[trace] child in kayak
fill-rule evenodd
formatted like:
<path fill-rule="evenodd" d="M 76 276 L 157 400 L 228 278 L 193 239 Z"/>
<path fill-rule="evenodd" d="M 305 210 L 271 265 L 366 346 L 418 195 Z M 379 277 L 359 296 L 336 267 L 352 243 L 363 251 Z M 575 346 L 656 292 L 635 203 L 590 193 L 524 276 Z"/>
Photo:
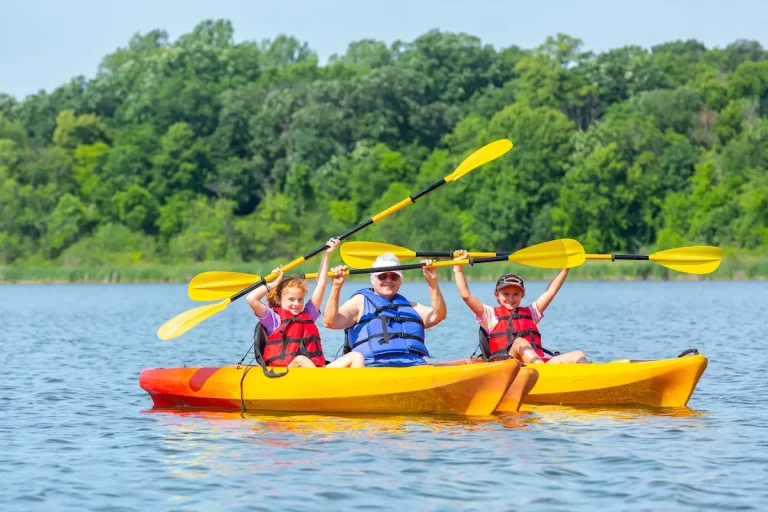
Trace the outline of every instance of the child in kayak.
<path fill-rule="evenodd" d="M 286 367 L 364 367 L 364 357 L 358 353 L 350 353 L 330 363 L 324 357 L 319 332 L 315 323 L 320 314 L 320 309 L 327 281 L 329 255 L 338 248 L 340 240 L 332 237 L 326 244 L 328 248 L 324 251 L 316 280 L 316 285 L 309 302 L 305 304 L 305 297 L 307 290 L 304 277 L 292 276 L 285 278 L 281 268 L 273 270 L 279 276 L 269 285 L 260 287 L 248 294 L 246 300 L 257 317 L 266 337 L 261 347 L 257 346 L 267 366 Z M 268 299 L 268 305 L 263 304 L 261 300 L 266 295 Z"/>
<path fill-rule="evenodd" d="M 546 351 L 541 345 L 541 336 L 536 326 L 543 317 L 544 312 L 556 295 L 569 273 L 569 269 L 563 269 L 548 286 L 545 292 L 528 307 L 519 307 L 525 295 L 524 281 L 519 276 L 509 273 L 502 275 L 497 281 L 494 294 L 499 305 L 495 308 L 484 304 L 470 292 L 461 265 L 455 265 L 454 270 L 456 283 L 460 296 L 473 312 L 480 327 L 480 343 L 486 359 L 502 359 L 510 356 L 524 363 L 589 363 L 583 351 L 577 350 L 562 354 Z M 460 249 L 454 259 L 467 259 L 467 251 Z"/>

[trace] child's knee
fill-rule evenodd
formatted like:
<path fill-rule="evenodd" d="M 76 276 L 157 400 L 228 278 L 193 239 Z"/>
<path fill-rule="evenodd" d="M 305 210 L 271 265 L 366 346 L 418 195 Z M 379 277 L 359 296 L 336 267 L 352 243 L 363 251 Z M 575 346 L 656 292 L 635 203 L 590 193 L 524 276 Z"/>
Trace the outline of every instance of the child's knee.
<path fill-rule="evenodd" d="M 583 351 L 579 350 L 576 350 L 571 352 L 571 358 L 574 363 L 583 363 L 588 362 L 588 360 L 585 355 Z"/>
<path fill-rule="evenodd" d="M 289 365 L 289 367 L 315 367 L 314 363 L 307 357 L 302 355 L 297 355 Z"/>
<path fill-rule="evenodd" d="M 363 367 L 365 362 L 365 358 L 362 353 L 353 351 L 354 352 L 350 352 L 351 358 L 351 366 L 356 367 Z"/>
<path fill-rule="evenodd" d="M 512 347 L 513 349 L 517 349 L 518 351 L 523 350 L 529 348 L 533 348 L 528 340 L 519 337 L 514 340 Z"/>

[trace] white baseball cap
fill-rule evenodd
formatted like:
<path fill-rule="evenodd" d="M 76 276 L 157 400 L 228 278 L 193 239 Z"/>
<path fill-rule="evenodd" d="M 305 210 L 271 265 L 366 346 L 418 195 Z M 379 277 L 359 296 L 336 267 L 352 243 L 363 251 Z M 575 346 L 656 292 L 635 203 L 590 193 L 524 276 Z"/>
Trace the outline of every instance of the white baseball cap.
<path fill-rule="evenodd" d="M 394 254 L 390 253 L 383 253 L 376 258 L 372 264 L 372 268 L 388 267 L 400 265 L 399 259 Z M 386 272 L 372 273 L 370 279 L 373 284 L 375 276 L 386 273 Z M 402 272 L 398 270 L 393 271 L 388 271 L 394 273 L 402 277 Z"/>

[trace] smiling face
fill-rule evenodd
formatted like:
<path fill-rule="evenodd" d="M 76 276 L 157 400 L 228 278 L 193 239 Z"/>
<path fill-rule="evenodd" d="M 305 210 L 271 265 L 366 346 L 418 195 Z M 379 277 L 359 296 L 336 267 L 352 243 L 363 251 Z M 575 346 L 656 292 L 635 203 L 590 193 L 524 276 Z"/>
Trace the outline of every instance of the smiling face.
<path fill-rule="evenodd" d="M 393 272 L 385 272 L 374 276 L 373 285 L 374 291 L 379 295 L 385 298 L 390 299 L 398 293 L 402 283 L 402 278 L 397 274 Z"/>
<path fill-rule="evenodd" d="M 519 306 L 525 295 L 524 291 L 518 287 L 513 285 L 511 286 L 507 286 L 496 291 L 494 295 L 495 295 L 499 304 L 509 310 L 511 310 Z"/>
<path fill-rule="evenodd" d="M 305 294 L 303 287 L 297 286 L 293 286 L 289 287 L 285 287 L 282 291 L 280 302 L 280 307 L 291 312 L 292 315 L 297 315 L 304 310 Z"/>

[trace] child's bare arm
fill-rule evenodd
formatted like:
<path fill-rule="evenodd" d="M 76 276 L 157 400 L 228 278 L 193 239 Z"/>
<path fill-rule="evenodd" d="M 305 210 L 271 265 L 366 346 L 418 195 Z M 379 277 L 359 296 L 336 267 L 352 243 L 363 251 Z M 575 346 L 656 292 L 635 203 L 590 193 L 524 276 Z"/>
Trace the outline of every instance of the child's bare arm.
<path fill-rule="evenodd" d="M 484 305 L 477 297 L 470 293 L 466 279 L 461 265 L 454 265 L 453 269 L 454 269 L 455 280 L 460 296 L 475 315 L 482 315 L 484 311 Z M 467 250 L 458 250 L 454 259 L 459 260 L 467 258 Z"/>
<path fill-rule="evenodd" d="M 543 313 L 557 294 L 564 282 L 570 270 L 566 268 L 561 270 L 559 274 L 551 281 L 546 290 L 535 302 L 536 306 L 540 313 Z"/>
<path fill-rule="evenodd" d="M 320 311 L 326 287 L 329 262 L 329 258 L 331 253 L 338 248 L 340 241 L 338 238 L 333 237 L 327 241 L 327 248 L 324 252 L 322 258 L 318 271 L 318 274 L 316 280 L 316 285 L 310 300 L 319 312 Z"/>

